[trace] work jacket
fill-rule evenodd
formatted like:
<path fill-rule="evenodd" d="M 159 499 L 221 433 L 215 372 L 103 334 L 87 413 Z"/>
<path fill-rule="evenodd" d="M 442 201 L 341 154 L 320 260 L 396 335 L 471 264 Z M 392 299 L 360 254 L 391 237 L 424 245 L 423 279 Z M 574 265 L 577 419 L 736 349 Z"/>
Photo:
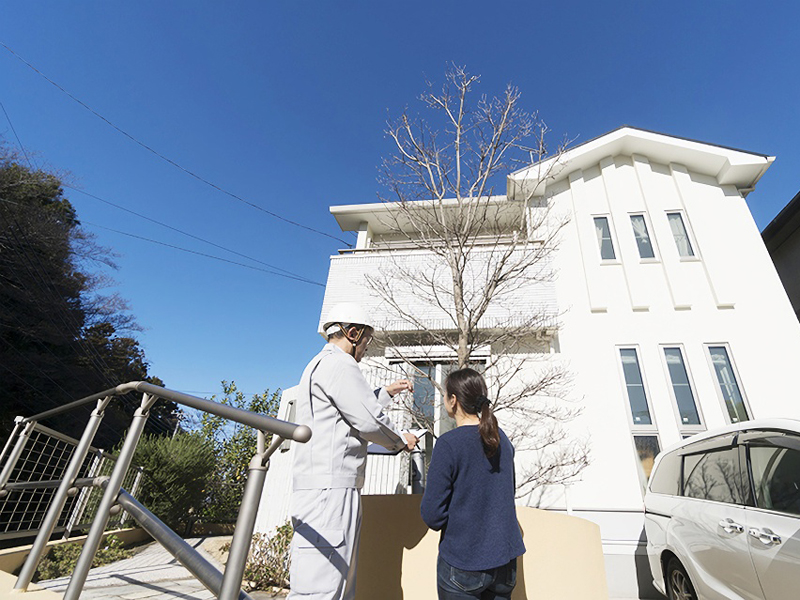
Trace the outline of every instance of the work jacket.
<path fill-rule="evenodd" d="M 294 490 L 337 488 L 362 488 L 364 483 L 365 461 L 367 453 L 367 442 L 373 442 L 392 450 L 401 450 L 405 445 L 405 439 L 400 431 L 382 410 L 390 398 L 384 389 L 377 396 L 364 377 L 355 359 L 337 346 L 329 343 L 307 366 L 300 381 L 295 414 L 297 423 L 309 425 L 313 435 L 307 443 L 295 445 L 293 472 L 293 486 Z"/>

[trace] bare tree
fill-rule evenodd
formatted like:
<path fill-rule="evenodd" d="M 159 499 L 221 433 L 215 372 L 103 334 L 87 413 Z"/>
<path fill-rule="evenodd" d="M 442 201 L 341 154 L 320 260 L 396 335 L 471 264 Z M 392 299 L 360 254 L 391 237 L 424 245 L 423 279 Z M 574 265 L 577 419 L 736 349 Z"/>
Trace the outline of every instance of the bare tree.
<path fill-rule="evenodd" d="M 548 129 L 542 119 L 521 109 L 519 89 L 508 85 L 501 97 L 474 96 L 480 78 L 455 65 L 447 72 L 445 84 L 440 91 L 429 84 L 420 101 L 433 112 L 434 122 L 412 117 L 407 110 L 386 129 L 395 151 L 382 164 L 382 180 L 389 193 L 380 199 L 387 203 L 381 217 L 384 234 L 373 238 L 373 248 L 387 250 L 381 268 L 367 277 L 367 286 L 380 300 L 388 320 L 383 343 L 408 372 L 430 380 L 429 391 L 442 385 L 424 365 L 448 352 L 457 368 L 473 365 L 485 370 L 495 409 L 527 470 L 517 479 L 519 496 L 535 488 L 572 479 L 589 462 L 586 445 L 568 438 L 563 425 L 580 411 L 569 398 L 569 373 L 550 352 L 559 325 L 554 296 L 552 259 L 565 218 L 557 215 L 535 185 L 512 198 L 504 195 L 507 176 L 516 168 L 539 163 L 546 157 L 560 157 L 567 140 L 549 153 L 546 144 Z M 405 403 L 414 420 L 434 433 L 439 414 L 418 395 Z M 539 173 L 538 181 L 545 181 L 549 173 Z"/>

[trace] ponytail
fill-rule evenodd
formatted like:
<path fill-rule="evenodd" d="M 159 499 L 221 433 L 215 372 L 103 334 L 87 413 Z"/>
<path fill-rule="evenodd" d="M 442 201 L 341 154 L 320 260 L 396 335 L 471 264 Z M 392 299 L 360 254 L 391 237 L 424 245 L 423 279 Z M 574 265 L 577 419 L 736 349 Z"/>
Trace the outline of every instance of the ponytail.
<path fill-rule="evenodd" d="M 464 368 L 450 373 L 447 378 L 445 384 L 446 391 L 448 396 L 454 395 L 464 411 L 469 414 L 476 415 L 480 414 L 480 420 L 479 431 L 484 451 L 487 457 L 491 458 L 496 454 L 500 444 L 500 439 L 498 423 L 491 408 L 491 402 L 487 396 L 488 391 L 483 376 L 472 368 Z"/>
<path fill-rule="evenodd" d="M 487 397 L 483 396 L 479 399 L 483 401 L 480 410 L 480 424 L 479 429 L 484 450 L 484 452 L 488 458 L 492 458 L 496 453 L 499 447 L 500 441 L 498 424 L 497 419 L 493 413 L 490 401 Z"/>

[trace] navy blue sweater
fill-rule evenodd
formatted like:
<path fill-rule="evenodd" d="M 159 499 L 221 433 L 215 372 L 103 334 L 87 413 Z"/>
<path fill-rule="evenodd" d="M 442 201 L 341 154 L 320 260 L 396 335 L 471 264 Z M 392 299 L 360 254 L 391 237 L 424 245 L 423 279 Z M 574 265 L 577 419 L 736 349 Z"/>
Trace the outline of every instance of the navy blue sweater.
<path fill-rule="evenodd" d="M 524 553 L 525 549 L 517 520 L 514 499 L 515 492 L 514 475 L 514 450 L 506 435 L 500 430 L 500 447 L 492 459 L 486 458 L 477 425 L 464 425 L 441 435 L 434 448 L 421 507 L 422 518 L 432 530 L 441 530 L 439 553 L 446 562 L 457 568 L 472 571 L 486 570 L 503 565 Z"/>

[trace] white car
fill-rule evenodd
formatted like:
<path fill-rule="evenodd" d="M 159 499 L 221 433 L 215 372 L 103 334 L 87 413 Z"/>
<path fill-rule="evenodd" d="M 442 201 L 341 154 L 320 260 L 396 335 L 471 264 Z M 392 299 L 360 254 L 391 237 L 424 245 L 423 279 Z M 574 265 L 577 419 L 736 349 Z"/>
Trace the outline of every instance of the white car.
<path fill-rule="evenodd" d="M 648 554 L 656 588 L 673 600 L 701 599 L 794 600 L 800 598 L 800 421 L 784 419 L 743 422 L 721 429 L 693 436 L 659 454 L 655 462 L 645 497 L 645 522 Z"/>

